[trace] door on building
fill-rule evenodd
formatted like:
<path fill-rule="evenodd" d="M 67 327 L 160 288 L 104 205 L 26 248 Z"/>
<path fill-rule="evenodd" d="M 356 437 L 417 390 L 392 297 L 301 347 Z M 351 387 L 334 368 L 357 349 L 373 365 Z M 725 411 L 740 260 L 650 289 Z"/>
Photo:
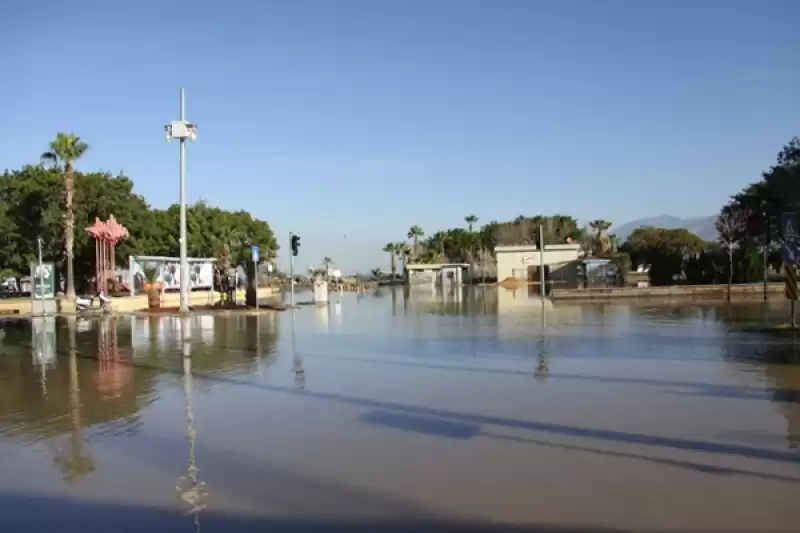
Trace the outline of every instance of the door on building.
<path fill-rule="evenodd" d="M 529 282 L 540 283 L 540 267 L 536 266 L 528 266 L 527 271 L 527 281 Z M 549 265 L 544 265 L 544 272 L 545 282 L 549 281 L 550 277 L 550 270 Z"/>

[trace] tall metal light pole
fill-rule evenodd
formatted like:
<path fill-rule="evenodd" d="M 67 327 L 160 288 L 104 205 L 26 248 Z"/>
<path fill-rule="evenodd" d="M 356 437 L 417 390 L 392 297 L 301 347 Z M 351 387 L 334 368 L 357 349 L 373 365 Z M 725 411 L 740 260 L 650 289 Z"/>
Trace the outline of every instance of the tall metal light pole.
<path fill-rule="evenodd" d="M 168 143 L 173 139 L 178 139 L 180 143 L 180 270 L 180 312 L 189 312 L 189 275 L 187 251 L 187 233 L 186 210 L 185 181 L 185 139 L 196 141 L 196 132 L 197 126 L 185 120 L 184 88 L 180 88 L 180 120 L 172 122 L 165 127 L 166 139 Z"/>

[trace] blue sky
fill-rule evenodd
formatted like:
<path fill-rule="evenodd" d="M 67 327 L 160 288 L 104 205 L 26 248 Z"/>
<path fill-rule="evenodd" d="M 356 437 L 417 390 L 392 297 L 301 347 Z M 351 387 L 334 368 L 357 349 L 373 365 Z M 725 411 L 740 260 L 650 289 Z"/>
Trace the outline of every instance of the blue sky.
<path fill-rule="evenodd" d="M 465 224 L 462 217 L 473 212 L 484 222 L 527 214 L 569 213 L 583 221 L 600 217 L 618 222 L 665 213 L 688 217 L 715 213 L 731 194 L 760 176 L 786 141 L 800 132 L 800 34 L 796 31 L 800 2 L 715 0 L 634 1 L 426 0 L 139 1 L 135 2 L 13 0 L 0 4 L 4 29 L 0 36 L 4 81 L 0 86 L 0 167 L 12 168 L 34 161 L 57 131 L 75 131 L 92 146 L 80 169 L 124 171 L 153 206 L 164 206 L 177 201 L 178 146 L 164 144 L 162 125 L 178 117 L 178 88 L 186 87 L 188 119 L 200 124 L 198 143 L 188 149 L 188 195 L 229 209 L 247 209 L 273 226 L 286 256 L 289 230 L 302 235 L 301 266 L 331 255 L 344 270 L 388 268 L 388 257 L 379 250 L 385 242 L 402 239 L 412 223 L 428 231 Z"/>

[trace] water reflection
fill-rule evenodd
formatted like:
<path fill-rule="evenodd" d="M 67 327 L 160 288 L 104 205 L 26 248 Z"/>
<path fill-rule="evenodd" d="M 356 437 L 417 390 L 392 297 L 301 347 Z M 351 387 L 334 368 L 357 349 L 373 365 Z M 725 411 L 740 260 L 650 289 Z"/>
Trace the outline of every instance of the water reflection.
<path fill-rule="evenodd" d="M 183 373 L 182 377 L 185 406 L 186 428 L 186 434 L 188 446 L 188 467 L 185 475 L 180 477 L 176 486 L 176 490 L 181 498 L 189 507 L 188 514 L 192 516 L 196 531 L 200 532 L 200 512 L 207 507 L 208 493 L 205 482 L 200 481 L 196 455 L 196 444 L 197 436 L 194 425 L 195 418 L 193 397 L 192 352 L 190 337 L 186 336 L 183 340 L 182 352 L 183 358 Z M 186 329 L 188 335 L 190 326 L 188 319 L 184 318 L 183 325 Z"/>
<path fill-rule="evenodd" d="M 779 412 L 786 418 L 788 447 L 800 450 L 800 339 L 789 337 L 764 338 L 764 342 L 754 345 L 742 343 L 741 335 L 730 335 L 725 338 L 724 357 L 748 372 L 762 374 L 770 385 L 766 392 L 769 399 L 777 404 Z"/>
<path fill-rule="evenodd" d="M 546 312 L 541 312 L 541 327 L 537 344 L 537 360 L 536 369 L 533 375 L 540 381 L 546 381 L 549 374 L 549 344 L 546 332 Z"/>
<path fill-rule="evenodd" d="M 40 375 L 40 382 L 43 399 L 47 397 L 47 373 L 48 367 L 54 367 L 56 362 L 56 350 L 55 317 L 33 317 L 31 331 L 32 337 L 31 342 L 34 364 L 39 365 Z"/>
<path fill-rule="evenodd" d="M 41 318 L 28 322 L 16 321 L 3 324 L 3 349 L 0 355 L 0 437 L 22 442 L 46 441 L 56 467 L 65 481 L 74 482 L 94 471 L 97 467 L 87 444 L 89 437 L 117 436 L 135 433 L 141 425 L 142 410 L 157 401 L 165 384 L 159 380 L 160 373 L 180 372 L 183 359 L 193 364 L 194 370 L 209 374 L 241 375 L 251 373 L 263 363 L 268 366 L 276 359 L 278 334 L 274 317 L 245 317 L 209 322 L 202 317 L 119 318 L 111 316 L 97 320 Z M 183 368 L 184 378 L 191 378 L 191 372 Z M 192 357 L 180 357 L 185 352 L 191 352 Z"/>
<path fill-rule="evenodd" d="M 74 317 L 69 317 L 67 325 L 68 337 L 69 405 L 70 417 L 69 439 L 66 444 L 62 442 L 55 452 L 54 462 L 64 481 L 70 483 L 94 471 L 96 465 L 86 448 L 82 410 L 81 395 L 78 371 L 76 337 L 76 326 Z"/>
<path fill-rule="evenodd" d="M 303 360 L 296 346 L 296 335 L 295 331 L 296 325 L 296 311 L 293 307 L 290 312 L 291 326 L 291 342 L 292 364 L 292 370 L 295 376 L 295 385 L 297 389 L 304 389 L 306 386 L 306 375 Z"/>
<path fill-rule="evenodd" d="M 403 294 L 403 304 L 404 314 L 412 313 L 441 315 L 446 316 L 461 316 L 481 314 L 493 314 L 498 312 L 498 291 L 487 287 L 457 287 L 445 290 L 435 287 L 407 287 Z"/>
<path fill-rule="evenodd" d="M 54 356 L 49 357 L 46 323 L 5 323 L 0 360 L 0 445 L 13 453 L 0 455 L 0 467 L 10 468 L 16 457 L 46 453 L 41 469 L 30 474 L 27 486 L 42 492 L 55 482 L 68 495 L 98 494 L 123 501 L 152 494 L 153 507 L 176 506 L 184 523 L 213 528 L 215 512 L 256 513 L 261 509 L 337 512 L 350 484 L 435 507 L 439 493 L 467 516 L 472 509 L 501 520 L 510 505 L 524 519 L 537 519 L 523 504 L 510 504 L 506 494 L 538 490 L 537 479 L 553 479 L 566 488 L 551 501 L 578 496 L 582 510 L 591 508 L 606 482 L 625 499 L 639 497 L 643 487 L 668 487 L 681 497 L 695 485 L 737 491 L 754 478 L 761 483 L 799 483 L 800 445 L 800 351 L 791 339 L 769 339 L 746 330 L 745 325 L 779 319 L 784 309 L 762 306 L 755 310 L 701 303 L 655 305 L 647 302 L 568 304 L 544 302 L 535 294 L 482 289 L 443 294 L 384 288 L 382 296 L 346 295 L 327 306 L 304 308 L 267 316 L 113 317 L 90 321 L 71 319 L 54 321 Z M 576 460 L 596 475 L 574 481 Z M 622 484 L 631 468 L 635 469 L 636 487 Z M 10 475 L 0 489 L 17 491 Z M 120 475 L 131 485 L 119 489 Z M 550 498 L 549 487 L 537 496 Z"/>

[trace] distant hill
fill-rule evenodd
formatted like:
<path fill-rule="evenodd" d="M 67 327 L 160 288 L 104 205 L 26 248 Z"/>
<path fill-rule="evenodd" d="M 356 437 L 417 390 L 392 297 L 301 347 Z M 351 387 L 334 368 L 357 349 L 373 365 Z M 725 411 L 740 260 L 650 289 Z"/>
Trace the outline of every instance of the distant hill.
<path fill-rule="evenodd" d="M 634 230 L 641 227 L 649 226 L 670 229 L 676 229 L 683 228 L 697 235 L 705 240 L 714 241 L 717 239 L 717 233 L 715 227 L 715 222 L 716 216 L 709 216 L 689 218 L 681 218 L 669 215 L 661 215 L 653 217 L 635 220 L 612 228 L 609 232 L 616 235 L 621 241 L 625 241 Z"/>

